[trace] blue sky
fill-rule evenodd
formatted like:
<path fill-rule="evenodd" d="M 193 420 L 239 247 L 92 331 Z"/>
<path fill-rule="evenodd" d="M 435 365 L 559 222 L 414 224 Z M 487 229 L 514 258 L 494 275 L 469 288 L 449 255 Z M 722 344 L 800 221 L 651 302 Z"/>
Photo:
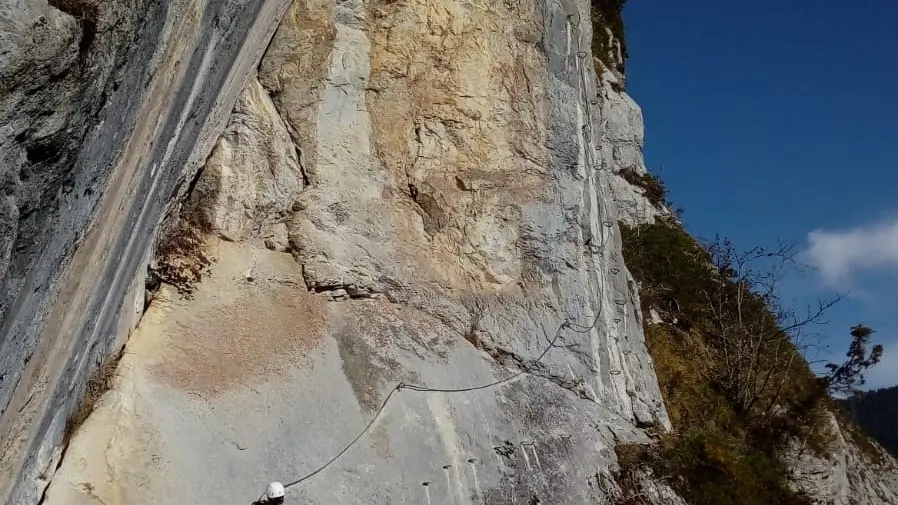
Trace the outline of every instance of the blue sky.
<path fill-rule="evenodd" d="M 849 326 L 862 321 L 877 330 L 874 339 L 886 346 L 884 361 L 867 377 L 869 388 L 898 384 L 898 2 L 891 0 L 840 1 L 710 0 L 629 0 L 624 13 L 629 54 L 627 90 L 643 108 L 646 122 L 646 161 L 651 171 L 662 175 L 691 232 L 704 237 L 720 232 L 744 247 L 785 240 L 806 249 L 805 259 L 818 269 L 789 279 L 784 294 L 798 306 L 838 291 L 849 296 L 830 313 L 830 324 L 821 329 L 832 348 L 831 359 L 840 359 L 847 348 Z"/>

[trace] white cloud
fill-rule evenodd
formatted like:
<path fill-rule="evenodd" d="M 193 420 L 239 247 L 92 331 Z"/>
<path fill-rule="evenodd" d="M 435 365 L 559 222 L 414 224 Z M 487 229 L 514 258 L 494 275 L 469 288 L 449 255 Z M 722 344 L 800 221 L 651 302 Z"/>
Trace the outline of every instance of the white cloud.
<path fill-rule="evenodd" d="M 898 215 L 885 222 L 838 231 L 814 230 L 808 234 L 808 249 L 806 253 L 809 262 L 818 269 L 824 281 L 831 285 L 840 285 L 849 281 L 855 273 L 879 269 L 888 269 L 898 271 Z"/>

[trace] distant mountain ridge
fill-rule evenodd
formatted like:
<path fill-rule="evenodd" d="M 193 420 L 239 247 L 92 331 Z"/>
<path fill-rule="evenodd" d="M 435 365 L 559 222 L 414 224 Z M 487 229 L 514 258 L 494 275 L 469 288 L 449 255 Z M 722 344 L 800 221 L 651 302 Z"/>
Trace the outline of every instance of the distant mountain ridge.
<path fill-rule="evenodd" d="M 895 420 L 898 416 L 898 386 L 893 386 L 860 394 L 844 400 L 839 400 L 839 404 L 844 408 L 846 412 L 865 432 L 885 448 L 892 456 L 898 456 L 898 432 L 895 428 Z"/>

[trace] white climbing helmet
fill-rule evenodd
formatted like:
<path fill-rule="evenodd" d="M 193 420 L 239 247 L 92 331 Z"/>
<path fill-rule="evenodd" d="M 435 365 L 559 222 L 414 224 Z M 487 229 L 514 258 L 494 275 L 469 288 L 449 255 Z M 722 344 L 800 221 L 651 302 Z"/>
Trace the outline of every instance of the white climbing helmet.
<path fill-rule="evenodd" d="M 279 482 L 273 482 L 268 485 L 266 492 L 266 496 L 269 500 L 273 499 L 282 498 L 285 496 L 285 488 L 283 484 Z"/>

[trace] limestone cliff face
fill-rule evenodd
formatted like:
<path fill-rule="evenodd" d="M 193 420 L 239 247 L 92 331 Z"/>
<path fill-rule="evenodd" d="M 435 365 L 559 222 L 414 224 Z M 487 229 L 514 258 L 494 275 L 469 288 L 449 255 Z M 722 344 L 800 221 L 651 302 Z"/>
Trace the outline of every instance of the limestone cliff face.
<path fill-rule="evenodd" d="M 601 72 L 599 98 L 603 110 L 604 134 L 599 141 L 602 154 L 601 162 L 604 170 L 608 172 L 609 196 L 614 200 L 619 221 L 629 226 L 654 223 L 657 216 L 671 216 L 671 211 L 646 198 L 646 190 L 628 181 L 624 174 L 628 172 L 638 176 L 645 176 L 648 171 L 643 158 L 644 136 L 643 116 L 638 104 L 623 90 L 624 76 L 600 66 Z"/>
<path fill-rule="evenodd" d="M 641 110 L 623 90 L 623 76 L 598 62 L 622 59 L 612 36 L 609 54 L 593 60 L 589 2 L 574 0 L 505 2 L 345 0 L 162 2 L 58 2 L 68 14 L 37 0 L 18 0 L 15 8 L 0 7 L 0 34 L 17 41 L 0 98 L 0 114 L 14 129 L 0 136 L 4 190 L 0 218 L 0 273 L 5 273 L 0 392 L 3 406 L 0 493 L 10 505 L 251 503 L 269 480 L 289 481 L 322 470 L 288 491 L 288 503 L 459 504 L 611 503 L 621 492 L 613 477 L 617 443 L 645 442 L 670 427 L 644 340 L 637 289 L 622 260 L 618 219 L 634 225 L 664 214 L 620 174 L 645 172 Z M 118 350 L 128 336 L 113 385 L 61 449 L 64 426 L 99 358 Z M 144 291 L 146 266 L 157 279 L 174 254 L 178 262 L 214 260 L 190 296 L 152 278 Z M 685 503 L 658 478 L 645 474 L 638 483 L 645 499 L 656 505 Z M 60 81 L 83 94 L 53 108 L 44 103 Z M 65 157 L 44 159 L 38 149 L 48 137 L 65 138 Z M 56 178 L 70 170 L 78 191 L 28 175 L 35 169 Z M 866 484 L 847 488 L 866 498 L 880 482 L 874 474 L 853 471 Z M 184 248 L 178 231 L 203 234 L 201 248 Z M 71 5 L 97 8 L 95 32 Z M 49 23 L 58 33 L 44 44 L 34 23 Z M 27 57 L 39 62 L 37 79 L 21 70 Z M 52 76 L 57 65 L 87 73 Z"/>
<path fill-rule="evenodd" d="M 120 348 L 143 308 L 144 274 L 162 216 L 175 207 L 221 131 L 235 101 L 287 4 L 280 0 L 128 0 L 10 0 L 0 4 L 0 502 L 26 505 L 38 502 L 61 456 L 66 420 L 78 404 L 97 363 Z"/>
<path fill-rule="evenodd" d="M 608 129 L 616 119 L 604 84 L 598 84 L 591 53 L 588 3 L 349 2 L 297 1 L 289 9 L 183 208 L 210 232 L 208 254 L 218 259 L 189 301 L 163 285 L 127 346 L 117 385 L 74 438 L 47 494 L 47 503 L 156 503 L 175 495 L 182 502 L 252 500 L 267 480 L 298 478 L 328 460 L 377 416 L 372 429 L 335 463 L 291 492 L 298 502 L 409 503 L 429 500 L 463 503 L 607 502 L 615 495 L 613 446 L 620 441 L 649 441 L 645 430 L 670 428 L 642 336 L 638 294 L 622 260 L 609 165 L 638 151 L 638 141 Z M 442 391 L 393 390 L 398 381 Z"/>
<path fill-rule="evenodd" d="M 869 440 L 862 440 L 863 446 L 831 415 L 829 424 L 834 436 L 828 448 L 830 452 L 825 457 L 817 455 L 797 444 L 789 454 L 795 486 L 811 495 L 818 505 L 853 505 L 868 504 L 885 505 L 898 503 L 898 463 L 881 447 Z"/>

